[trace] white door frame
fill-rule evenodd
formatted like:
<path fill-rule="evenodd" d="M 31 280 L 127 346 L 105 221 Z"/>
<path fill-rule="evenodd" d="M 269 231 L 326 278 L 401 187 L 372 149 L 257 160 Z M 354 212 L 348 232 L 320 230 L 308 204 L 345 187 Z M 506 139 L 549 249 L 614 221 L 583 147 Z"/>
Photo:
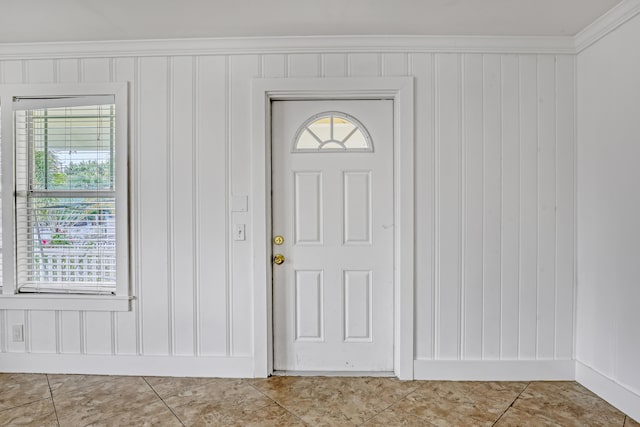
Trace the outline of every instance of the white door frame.
<path fill-rule="evenodd" d="M 252 140 L 251 144 L 252 190 L 250 198 L 250 207 L 252 218 L 252 230 L 251 243 L 253 259 L 253 353 L 255 377 L 265 377 L 273 373 L 272 288 L 271 197 L 271 100 L 372 99 L 391 99 L 394 103 L 394 242 L 394 371 L 398 378 L 408 380 L 413 379 L 414 350 L 414 107 L 414 86 L 412 77 L 376 77 L 370 78 L 307 78 L 253 79 L 252 84 Z"/>

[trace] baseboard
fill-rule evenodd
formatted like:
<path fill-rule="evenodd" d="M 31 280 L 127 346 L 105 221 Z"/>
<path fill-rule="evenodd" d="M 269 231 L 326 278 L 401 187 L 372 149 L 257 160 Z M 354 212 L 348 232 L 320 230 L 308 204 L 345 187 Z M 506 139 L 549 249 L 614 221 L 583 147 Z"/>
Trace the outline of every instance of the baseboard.
<path fill-rule="evenodd" d="M 601 373 L 586 365 L 576 360 L 576 381 L 629 416 L 635 420 L 640 420 L 640 395 L 632 391 Z"/>
<path fill-rule="evenodd" d="M 253 365 L 253 359 L 248 357 L 198 357 L 176 356 L 146 356 L 124 355 L 117 356 L 103 355 L 2 353 L 0 357 L 0 372 L 9 373 L 50 373 L 73 374 L 156 376 L 248 378 L 254 376 Z"/>
<path fill-rule="evenodd" d="M 524 360 L 512 361 L 449 361 L 415 360 L 414 365 L 414 377 L 419 380 L 486 381 L 521 381 L 544 380 L 575 380 L 575 362 L 571 360 L 533 361 Z"/>

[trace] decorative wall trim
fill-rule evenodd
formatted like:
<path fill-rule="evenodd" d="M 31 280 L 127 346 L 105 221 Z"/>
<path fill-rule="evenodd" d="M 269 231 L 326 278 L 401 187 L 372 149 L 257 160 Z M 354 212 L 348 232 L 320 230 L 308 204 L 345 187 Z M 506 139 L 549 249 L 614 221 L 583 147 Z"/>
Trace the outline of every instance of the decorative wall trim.
<path fill-rule="evenodd" d="M 58 59 L 79 58 L 174 56 L 303 53 L 361 53 L 365 52 L 386 53 L 398 52 L 409 53 L 476 53 L 551 54 L 576 54 L 588 47 L 635 16 L 640 13 L 640 0 L 624 0 L 574 36 L 366 36 L 239 37 L 99 41 L 23 43 L 0 43 L 0 60 Z"/>
<path fill-rule="evenodd" d="M 526 360 L 503 361 L 471 361 L 415 360 L 414 365 L 414 379 L 419 380 L 481 381 L 524 381 L 547 380 L 575 380 L 575 362 L 571 360 L 530 361 Z"/>
<path fill-rule="evenodd" d="M 579 53 L 619 27 L 640 13 L 640 0 L 624 0 L 615 6 L 584 29 L 575 36 L 575 47 L 576 53 Z"/>
<path fill-rule="evenodd" d="M 196 357 L 178 356 L 92 355 L 83 354 L 3 353 L 0 357 L 1 371 L 7 373 L 48 373 L 106 375 L 164 376 L 187 377 L 210 377 L 245 378 L 254 377 L 253 366 L 253 358 L 243 357 L 208 357 L 204 356 Z"/>
<path fill-rule="evenodd" d="M 576 361 L 576 381 L 632 418 L 636 420 L 640 420 L 640 395 L 632 391 L 615 381 L 579 361 Z"/>
<path fill-rule="evenodd" d="M 18 43 L 8 43 L 0 44 L 0 60 L 21 59 L 47 59 L 148 56 L 249 54 L 298 53 L 348 53 L 371 52 L 381 53 L 398 52 L 410 53 L 431 52 L 561 54 L 575 54 L 574 38 L 569 36 L 563 37 L 449 36 L 309 36 L 301 37 L 194 38 L 190 39 L 142 40 L 79 42 Z"/>

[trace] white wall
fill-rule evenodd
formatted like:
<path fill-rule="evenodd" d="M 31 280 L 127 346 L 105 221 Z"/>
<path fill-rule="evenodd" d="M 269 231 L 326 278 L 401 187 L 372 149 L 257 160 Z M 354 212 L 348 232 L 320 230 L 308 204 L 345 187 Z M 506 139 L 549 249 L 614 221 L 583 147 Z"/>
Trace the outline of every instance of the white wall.
<path fill-rule="evenodd" d="M 579 54 L 577 59 L 578 87 L 578 244 L 577 357 L 578 363 L 577 378 L 598 393 L 611 400 L 636 419 L 640 419 L 640 199 L 640 186 L 640 60 L 640 14 Z"/>
<path fill-rule="evenodd" d="M 0 61 L 0 82 L 35 82 L 126 81 L 131 82 L 131 118 L 133 216 L 134 311 L 126 313 L 7 311 L 0 314 L 0 370 L 62 370 L 100 372 L 153 372 L 168 368 L 172 374 L 252 375 L 251 241 L 233 242 L 229 233 L 232 223 L 247 223 L 247 237 L 251 239 L 250 213 L 230 212 L 230 196 L 250 194 L 250 80 L 255 77 L 416 76 L 416 343 L 417 375 L 429 376 L 430 361 L 571 360 L 573 356 L 574 180 L 574 55 L 459 54 L 455 53 L 300 53 L 292 54 L 13 60 Z M 11 324 L 25 323 L 25 343 L 15 343 L 8 340 Z M 136 355 L 157 356 L 151 364 Z M 96 358 L 83 355 L 118 355 L 114 357 Z"/>

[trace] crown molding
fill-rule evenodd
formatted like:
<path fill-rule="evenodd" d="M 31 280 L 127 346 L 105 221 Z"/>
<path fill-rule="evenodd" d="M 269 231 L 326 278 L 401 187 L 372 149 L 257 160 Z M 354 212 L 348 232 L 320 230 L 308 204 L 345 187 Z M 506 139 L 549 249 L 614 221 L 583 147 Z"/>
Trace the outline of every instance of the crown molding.
<path fill-rule="evenodd" d="M 417 53 L 425 52 L 442 53 L 505 53 L 538 54 L 571 54 L 576 52 L 573 37 L 441 36 L 309 36 L 307 37 L 270 37 L 140 40 L 79 42 L 17 43 L 0 43 L 0 60 L 51 59 L 105 57 L 209 55 L 242 54 L 307 53 L 353 53 L 368 52 L 387 53 L 394 52 Z"/>
<path fill-rule="evenodd" d="M 579 53 L 610 33 L 640 13 L 640 0 L 623 0 L 580 32 L 575 37 L 575 52 Z"/>
<path fill-rule="evenodd" d="M 0 60 L 132 57 L 209 55 L 324 53 L 364 53 L 368 52 L 383 53 L 486 53 L 509 54 L 578 54 L 640 13 L 640 0 L 624 0 L 574 36 L 366 36 L 313 36 L 291 37 L 242 37 L 99 41 L 24 43 L 0 43 Z"/>

